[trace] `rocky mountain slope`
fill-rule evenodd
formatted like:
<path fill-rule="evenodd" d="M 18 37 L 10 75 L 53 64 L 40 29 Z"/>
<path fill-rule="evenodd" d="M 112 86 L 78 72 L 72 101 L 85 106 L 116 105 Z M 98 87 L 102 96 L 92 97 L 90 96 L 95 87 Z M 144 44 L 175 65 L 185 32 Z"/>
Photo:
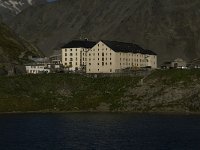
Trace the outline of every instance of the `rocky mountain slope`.
<path fill-rule="evenodd" d="M 22 38 L 17 36 L 11 29 L 4 24 L 0 23 L 0 70 L 4 69 L 8 71 L 12 67 L 13 63 L 15 65 L 19 65 L 25 62 L 29 61 L 28 58 L 28 56 L 41 56 L 42 54 L 38 49 L 28 42 Z M 1 75 L 1 70 L 0 73 Z"/>
<path fill-rule="evenodd" d="M 14 28 L 21 35 L 32 42 L 36 43 L 46 54 L 49 54 L 51 50 L 67 42 L 72 39 L 84 38 L 86 37 L 92 40 L 106 39 L 107 40 L 117 40 L 137 43 L 143 47 L 154 50 L 159 56 L 159 62 L 180 57 L 189 60 L 200 56 L 200 17 L 199 19 L 200 11 L 200 0 L 124 0 L 126 1 L 118 0 L 61 0 L 56 3 L 34 7 L 25 10 L 16 17 L 10 22 L 10 26 Z"/>
<path fill-rule="evenodd" d="M 30 6 L 37 4 L 40 4 L 46 2 L 45 0 L 0 0 L 0 12 L 1 16 L 4 21 L 7 21 L 19 13 L 23 10 Z"/>

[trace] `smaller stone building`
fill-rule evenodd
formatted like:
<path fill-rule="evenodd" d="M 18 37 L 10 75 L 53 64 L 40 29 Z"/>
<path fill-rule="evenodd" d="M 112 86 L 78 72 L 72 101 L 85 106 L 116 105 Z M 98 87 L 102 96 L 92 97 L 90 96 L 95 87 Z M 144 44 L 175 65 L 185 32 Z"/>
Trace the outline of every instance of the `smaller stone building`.
<path fill-rule="evenodd" d="M 184 60 L 180 58 L 176 58 L 176 59 L 172 61 L 164 62 L 161 66 L 162 69 L 174 69 L 172 68 L 177 69 L 185 69 L 187 66 L 186 60 L 185 62 Z"/>

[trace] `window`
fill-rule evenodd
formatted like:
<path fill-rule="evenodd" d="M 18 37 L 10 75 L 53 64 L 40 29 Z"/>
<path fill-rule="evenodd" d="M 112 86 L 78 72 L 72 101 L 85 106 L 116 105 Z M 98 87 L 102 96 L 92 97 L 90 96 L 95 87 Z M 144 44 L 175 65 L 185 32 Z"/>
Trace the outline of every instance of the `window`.
<path fill-rule="evenodd" d="M 76 62 L 78 60 L 76 57 Z"/>
<path fill-rule="evenodd" d="M 91 63 L 88 64 L 91 65 Z"/>
<path fill-rule="evenodd" d="M 110 72 L 112 72 L 112 69 L 110 69 Z"/>
<path fill-rule="evenodd" d="M 104 61 L 104 58 L 102 58 L 102 61 Z"/>
<path fill-rule="evenodd" d="M 67 66 L 67 63 L 64 64 Z"/>
<path fill-rule="evenodd" d="M 67 61 L 67 58 L 65 58 L 65 61 Z"/>
<path fill-rule="evenodd" d="M 84 52 L 83 55 L 84 57 Z"/>
<path fill-rule="evenodd" d="M 97 70 L 100 71 L 100 69 Z"/>
<path fill-rule="evenodd" d="M 110 55 L 112 55 L 111 52 Z"/>
<path fill-rule="evenodd" d="M 68 64 L 72 66 L 72 62 L 68 62 L 70 63 Z"/>
<path fill-rule="evenodd" d="M 77 57 L 77 52 L 76 55 Z"/>
<path fill-rule="evenodd" d="M 104 62 L 102 62 L 102 66 L 104 66 Z"/>
<path fill-rule="evenodd" d="M 70 56 L 73 56 L 72 52 L 71 54 L 70 52 Z"/>
<path fill-rule="evenodd" d="M 99 64 L 100 63 L 96 64 L 99 65 Z"/>
<path fill-rule="evenodd" d="M 73 61 L 73 58 L 70 58 L 70 61 Z"/>
<path fill-rule="evenodd" d="M 98 46 L 99 48 L 99 43 Z"/>
<path fill-rule="evenodd" d="M 65 53 L 65 56 L 67 56 L 67 53 Z"/>
<path fill-rule="evenodd" d="M 72 49 L 69 50 L 72 51 Z"/>
<path fill-rule="evenodd" d="M 110 59 L 111 61 L 111 58 Z"/>
<path fill-rule="evenodd" d="M 102 56 L 104 56 L 104 53 L 102 53 Z"/>
<path fill-rule="evenodd" d="M 76 61 L 76 65 L 78 65 L 78 63 Z"/>
<path fill-rule="evenodd" d="M 110 62 L 110 65 L 112 65 L 112 62 Z"/>
<path fill-rule="evenodd" d="M 99 57 L 99 52 L 98 55 Z"/>
<path fill-rule="evenodd" d="M 76 50 L 77 52 L 77 49 Z"/>
<path fill-rule="evenodd" d="M 98 59 L 99 61 L 99 58 Z"/>

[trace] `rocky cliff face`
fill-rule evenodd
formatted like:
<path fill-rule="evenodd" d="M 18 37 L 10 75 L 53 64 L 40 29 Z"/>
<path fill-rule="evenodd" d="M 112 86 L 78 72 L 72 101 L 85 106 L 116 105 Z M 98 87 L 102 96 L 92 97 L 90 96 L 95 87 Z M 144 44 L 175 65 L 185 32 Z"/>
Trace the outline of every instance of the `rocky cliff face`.
<path fill-rule="evenodd" d="M 2 72 L 2 68 L 4 71 L 8 71 L 13 69 L 13 64 L 15 65 L 19 65 L 23 63 L 28 61 L 28 56 L 31 55 L 38 56 L 43 54 L 35 47 L 31 44 L 26 41 L 20 37 L 19 37 L 9 28 L 4 24 L 0 23 L 0 72 Z"/>
<path fill-rule="evenodd" d="M 51 50 L 67 42 L 72 39 L 82 38 L 86 37 L 92 40 L 106 39 L 109 40 L 117 40 L 137 43 L 142 46 L 154 50 L 159 56 L 159 62 L 180 57 L 189 60 L 200 56 L 200 25 L 199 11 L 200 5 L 200 1 L 196 0 L 127 0 L 123 1 L 119 0 L 61 0 L 56 3 L 34 7 L 27 9 L 18 15 L 10 24 L 17 32 L 32 42 L 34 42 L 47 54 L 49 54 Z"/>
<path fill-rule="evenodd" d="M 18 14 L 23 10 L 30 6 L 43 3 L 47 1 L 43 0 L 0 0 L 0 13 L 3 20 L 6 21 L 10 20 L 11 18 Z"/>

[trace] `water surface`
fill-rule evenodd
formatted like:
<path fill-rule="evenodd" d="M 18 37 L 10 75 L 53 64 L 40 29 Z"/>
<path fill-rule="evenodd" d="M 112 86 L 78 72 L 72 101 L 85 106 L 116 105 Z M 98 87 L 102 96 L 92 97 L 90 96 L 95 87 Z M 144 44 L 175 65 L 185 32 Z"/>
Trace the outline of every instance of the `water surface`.
<path fill-rule="evenodd" d="M 179 150 L 189 150 L 200 149 L 200 116 L 196 115 L 168 115 L 138 114 L 132 114 L 92 113 L 68 113 L 66 114 L 4 114 L 0 115 L 0 150 L 55 150 L 78 149 L 106 149 L 113 150 L 111 149 L 122 150 L 130 149 L 139 150 L 166 150 L 170 149 Z"/>

